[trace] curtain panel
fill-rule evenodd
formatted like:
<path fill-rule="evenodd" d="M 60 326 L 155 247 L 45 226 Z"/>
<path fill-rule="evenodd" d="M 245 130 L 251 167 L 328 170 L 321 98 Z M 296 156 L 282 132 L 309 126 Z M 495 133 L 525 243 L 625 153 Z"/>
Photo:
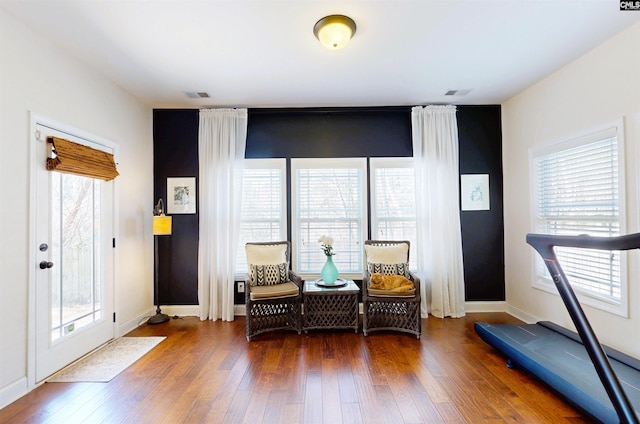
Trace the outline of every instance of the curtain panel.
<path fill-rule="evenodd" d="M 451 105 L 418 107 L 412 108 L 412 130 L 413 152 L 416 180 L 417 241 L 418 267 L 425 295 L 422 299 L 422 313 L 425 318 L 428 312 L 437 317 L 461 317 L 465 315 L 464 272 L 463 268 L 462 245 L 459 205 L 459 153 L 456 107 Z"/>
<path fill-rule="evenodd" d="M 240 221 L 242 170 L 245 152 L 248 116 L 247 109 L 201 109 L 199 118 L 198 154 L 199 158 L 199 194 L 200 200 L 199 221 L 198 274 L 198 296 L 201 321 L 206 319 L 232 321 L 234 317 L 234 306 L 235 262 L 240 230 Z"/>

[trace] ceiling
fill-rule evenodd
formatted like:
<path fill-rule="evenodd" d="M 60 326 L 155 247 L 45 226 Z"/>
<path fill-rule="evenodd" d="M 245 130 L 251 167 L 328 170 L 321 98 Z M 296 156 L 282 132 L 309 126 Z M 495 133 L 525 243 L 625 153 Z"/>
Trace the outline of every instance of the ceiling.
<path fill-rule="evenodd" d="M 140 100 L 155 108 L 193 108 L 213 106 L 255 107 L 312 107 L 408 105 L 441 103 L 464 104 L 499 104 L 640 20 L 640 12 L 620 11 L 618 0 L 345 0 L 341 1 L 301 0 L 175 0 L 171 1 L 143 0 L 0 0 L 0 8 L 111 80 Z M 324 50 L 311 32 L 316 21 L 327 15 L 336 13 L 349 15 L 357 24 L 356 35 L 343 50 Z M 211 98 L 188 98 L 186 92 L 208 92 Z M 466 95 L 444 96 L 450 90 L 469 91 Z"/>

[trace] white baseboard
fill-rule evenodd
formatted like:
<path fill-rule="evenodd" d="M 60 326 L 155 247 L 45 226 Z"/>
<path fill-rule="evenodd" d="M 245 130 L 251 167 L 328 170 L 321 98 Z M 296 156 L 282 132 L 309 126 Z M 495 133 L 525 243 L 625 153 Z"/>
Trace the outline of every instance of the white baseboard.
<path fill-rule="evenodd" d="M 477 312 L 506 312 L 526 322 L 537 322 L 538 320 L 522 311 L 509 305 L 504 301 L 470 301 L 465 303 L 465 310 L 470 313 Z M 199 316 L 199 305 L 170 305 L 161 307 L 162 312 L 170 316 Z M 234 307 L 234 316 L 246 316 L 246 309 L 244 304 L 236 304 Z M 359 311 L 362 315 L 362 304 L 359 304 Z M 149 315 L 156 313 L 154 309 Z"/>
<path fill-rule="evenodd" d="M 506 312 L 515 317 L 527 323 L 532 324 L 540 321 L 540 319 L 520 309 L 510 305 L 507 305 Z"/>
<path fill-rule="evenodd" d="M 478 312 L 507 312 L 508 305 L 503 301 L 469 301 L 465 303 L 465 311 L 469 313 Z"/>
<path fill-rule="evenodd" d="M 1 409 L 25 395 L 29 392 L 27 378 L 23 377 L 15 382 L 8 385 L 0 390 L 0 409 Z"/>
<path fill-rule="evenodd" d="M 116 337 L 117 338 L 126 334 L 139 326 L 146 324 L 147 319 L 156 314 L 156 308 L 155 306 L 150 309 L 127 321 L 118 325 Z M 176 316 L 199 316 L 199 305 L 169 305 L 167 306 L 161 306 L 161 312 L 171 317 Z"/>
<path fill-rule="evenodd" d="M 199 305 L 168 305 L 166 306 L 161 306 L 161 311 L 171 317 L 176 316 L 199 316 L 200 312 Z"/>
<path fill-rule="evenodd" d="M 151 309 L 137 316 L 132 319 L 118 325 L 117 329 L 117 333 L 114 338 L 117 338 L 123 336 L 137 327 L 144 324 L 148 318 L 155 313 L 155 309 Z"/>

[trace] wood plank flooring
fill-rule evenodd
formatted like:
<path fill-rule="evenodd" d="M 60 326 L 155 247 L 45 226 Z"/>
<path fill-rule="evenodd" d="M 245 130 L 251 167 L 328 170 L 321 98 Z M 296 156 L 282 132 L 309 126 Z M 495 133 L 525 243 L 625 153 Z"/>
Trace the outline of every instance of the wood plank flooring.
<path fill-rule="evenodd" d="M 326 423 L 330 424 L 347 423 L 587 423 L 592 422 L 524 371 L 507 369 L 503 356 L 479 339 L 472 327 L 474 322 L 513 323 L 520 321 L 504 313 L 472 313 L 461 319 L 424 319 L 422 340 L 404 334 L 378 333 L 365 337 L 352 331 L 316 331 L 301 335 L 285 332 L 266 334 L 249 343 L 245 340 L 245 319 L 239 316 L 234 322 L 200 321 L 195 317 L 178 318 L 156 326 L 141 326 L 126 336 L 166 335 L 167 339 L 109 383 L 47 383 L 0 411 L 0 423 Z"/>

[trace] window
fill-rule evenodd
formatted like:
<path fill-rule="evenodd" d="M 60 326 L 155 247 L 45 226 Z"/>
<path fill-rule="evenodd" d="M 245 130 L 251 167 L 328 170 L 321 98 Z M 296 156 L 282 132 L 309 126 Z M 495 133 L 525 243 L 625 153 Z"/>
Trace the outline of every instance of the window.
<path fill-rule="evenodd" d="M 535 231 L 548 234 L 565 235 L 619 236 L 623 230 L 624 188 L 622 123 L 564 142 L 531 150 L 533 180 Z M 556 253 L 568 279 L 583 302 L 622 315 L 626 315 L 626 277 L 624 252 L 569 248 L 556 248 Z M 544 289 L 553 287 L 548 274 L 541 260 L 537 258 L 535 285 Z"/>
<path fill-rule="evenodd" d="M 384 240 L 408 240 L 410 244 L 410 269 L 417 270 L 417 264 L 416 249 L 417 245 L 416 234 L 415 181 L 413 163 L 412 158 L 370 158 L 371 200 L 371 239 Z"/>
<path fill-rule="evenodd" d="M 287 239 L 286 234 L 286 163 L 285 159 L 246 159 L 244 163 L 242 194 L 241 225 L 241 234 L 236 259 L 236 274 L 247 273 L 245 246 L 247 242 L 283 241 Z"/>
<path fill-rule="evenodd" d="M 334 238 L 334 261 L 341 275 L 357 278 L 362 276 L 363 256 L 363 241 L 367 231 L 366 214 L 366 158 L 333 158 L 329 159 L 291 159 L 292 182 L 293 252 L 294 269 L 301 274 L 319 274 L 325 260 L 318 240 L 322 235 Z"/>

